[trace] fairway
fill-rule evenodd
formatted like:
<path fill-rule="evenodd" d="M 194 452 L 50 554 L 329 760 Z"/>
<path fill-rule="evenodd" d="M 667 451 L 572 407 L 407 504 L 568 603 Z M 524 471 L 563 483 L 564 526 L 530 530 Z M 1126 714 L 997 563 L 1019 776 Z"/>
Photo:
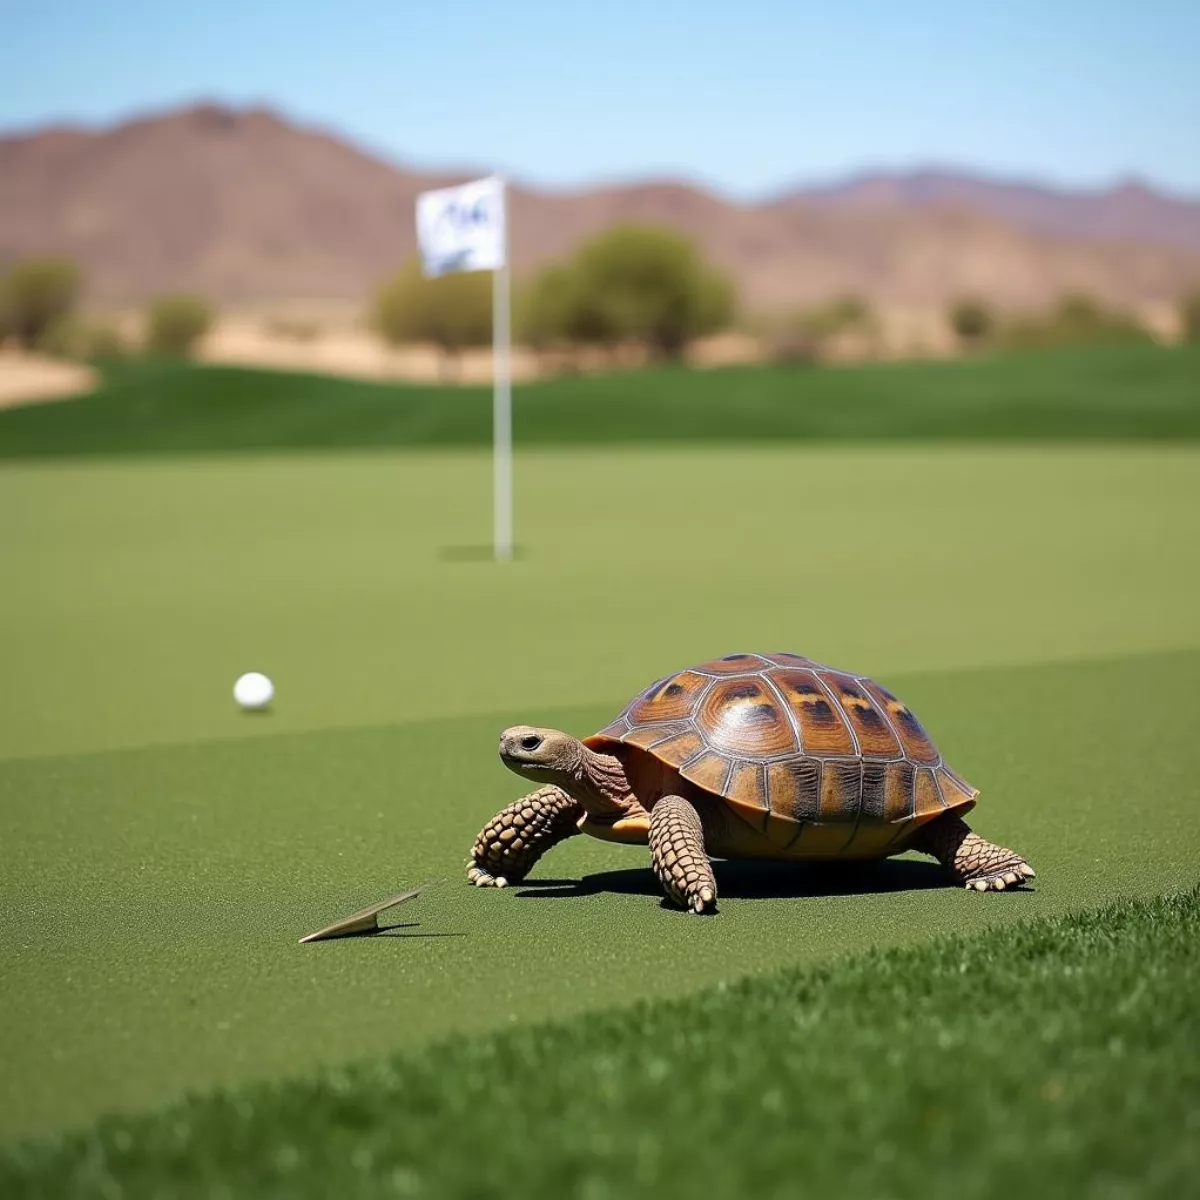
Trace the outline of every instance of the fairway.
<path fill-rule="evenodd" d="M 952 448 L 626 451 L 520 456 L 517 562 L 501 568 L 485 560 L 489 460 L 476 453 L 10 467 L 0 473 L 0 529 L 12 568 L 0 598 L 6 672 L 23 683 L 0 698 L 0 839 L 8 866 L 0 881 L 5 1020 L 0 1029 L 0 1134 L 7 1138 L 85 1123 L 108 1109 L 148 1109 L 190 1090 L 278 1078 L 440 1038 L 686 992 L 753 973 L 1185 887 L 1200 877 L 1196 697 L 1200 682 L 1200 453 L 1187 449 Z M 522 719 L 589 731 L 656 675 L 701 658 L 741 648 L 787 648 L 882 678 L 914 706 L 954 765 L 984 793 L 974 819 L 983 834 L 1021 849 L 1039 872 L 1033 891 L 987 897 L 944 886 L 931 863 L 913 858 L 845 874 L 722 866 L 720 916 L 703 922 L 661 909 L 644 850 L 577 839 L 543 861 L 528 884 L 498 895 L 467 888 L 462 863 L 478 826 L 521 789 L 494 756 L 499 728 Z M 297 946 L 300 935 L 390 892 L 431 878 L 446 880 L 388 920 L 401 926 L 385 937 Z M 229 693 L 237 673 L 265 669 L 280 689 L 273 713 L 239 715 Z"/>

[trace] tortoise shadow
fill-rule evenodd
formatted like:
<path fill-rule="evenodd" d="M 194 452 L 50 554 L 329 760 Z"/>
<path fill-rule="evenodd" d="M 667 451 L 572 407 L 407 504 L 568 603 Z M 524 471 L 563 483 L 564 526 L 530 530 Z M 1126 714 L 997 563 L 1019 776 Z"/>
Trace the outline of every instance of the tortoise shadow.
<path fill-rule="evenodd" d="M 876 862 L 816 863 L 796 863 L 769 861 L 721 860 L 712 862 L 719 897 L 729 899 L 761 899 L 874 894 L 956 887 L 938 863 L 903 859 L 890 859 Z M 520 898 L 570 898 L 607 893 L 661 898 L 662 892 L 651 868 L 622 868 L 588 875 L 578 880 L 552 878 L 523 880 L 515 894 Z"/>

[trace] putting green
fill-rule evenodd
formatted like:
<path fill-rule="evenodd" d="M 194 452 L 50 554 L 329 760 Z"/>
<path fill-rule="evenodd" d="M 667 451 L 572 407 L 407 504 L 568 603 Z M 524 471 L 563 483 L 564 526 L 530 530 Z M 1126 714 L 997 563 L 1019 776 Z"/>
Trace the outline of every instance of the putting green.
<path fill-rule="evenodd" d="M 530 718 L 564 706 L 621 700 L 666 670 L 738 647 L 779 646 L 874 675 L 1200 646 L 1200 451 L 1193 449 L 994 449 L 975 447 L 920 450 L 805 449 L 525 454 L 517 462 L 518 535 L 527 557 L 504 568 L 476 556 L 490 538 L 490 461 L 478 453 L 9 468 L 0 472 L 0 536 L 6 568 L 0 603 L 5 675 L 20 685 L 0 690 L 0 757 L 54 753 L 495 712 Z M 241 717 L 229 696 L 235 677 L 250 668 L 269 672 L 279 688 L 275 713 L 260 720 Z"/>
<path fill-rule="evenodd" d="M 1197 609 L 1200 454 L 1181 450 L 946 450 L 679 452 L 524 456 L 520 464 L 522 560 L 506 568 L 469 558 L 486 530 L 487 459 L 477 456 L 28 468 L 0 471 L 0 528 L 12 570 L 0 595 L 6 676 L 22 682 L 0 695 L 0 932 L 5 1020 L 0 1028 L 0 1134 L 7 1137 L 86 1121 L 105 1109 L 152 1106 L 187 1089 L 286 1075 L 436 1037 L 688 989 L 787 964 L 1194 883 L 1200 872 Z M 983 790 L 978 827 L 1026 853 L 1040 874 L 1032 893 L 983 897 L 937 886 L 933 868 L 905 860 L 848 876 L 722 867 L 720 918 L 701 922 L 659 908 L 644 852 L 580 839 L 557 850 L 528 885 L 500 895 L 470 890 L 460 878 L 465 851 L 481 822 L 521 788 L 494 760 L 498 727 L 519 718 L 590 729 L 658 671 L 710 654 L 753 646 L 783 646 L 884 677 L 914 705 L 954 764 Z M 389 919 L 417 924 L 383 937 L 297 946 L 299 936 L 396 889 L 434 876 L 448 881 Z M 260 718 L 230 712 L 232 678 L 249 667 L 270 671 L 281 689 L 277 712 Z"/>

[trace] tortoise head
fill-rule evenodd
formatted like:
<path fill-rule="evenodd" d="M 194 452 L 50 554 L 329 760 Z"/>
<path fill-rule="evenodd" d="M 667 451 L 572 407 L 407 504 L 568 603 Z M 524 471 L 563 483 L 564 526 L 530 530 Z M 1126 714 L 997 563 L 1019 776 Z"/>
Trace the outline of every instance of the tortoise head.
<path fill-rule="evenodd" d="M 500 758 L 508 768 L 518 774 L 541 782 L 557 784 L 565 789 L 570 781 L 580 776 L 584 760 L 584 748 L 579 739 L 558 730 L 521 725 L 509 728 L 501 735 L 499 749 Z"/>
<path fill-rule="evenodd" d="M 558 786 L 581 805 L 592 821 L 611 825 L 633 816 L 646 819 L 645 811 L 633 795 L 623 766 L 617 758 L 593 751 L 579 739 L 559 730 L 521 725 L 506 729 L 500 738 L 499 753 L 504 766 L 523 777 Z"/>

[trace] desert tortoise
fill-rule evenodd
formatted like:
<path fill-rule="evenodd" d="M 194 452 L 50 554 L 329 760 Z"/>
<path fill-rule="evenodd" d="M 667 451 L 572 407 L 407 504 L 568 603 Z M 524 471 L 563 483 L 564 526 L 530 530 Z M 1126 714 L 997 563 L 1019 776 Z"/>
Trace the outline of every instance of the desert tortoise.
<path fill-rule="evenodd" d="M 497 813 L 478 836 L 467 868 L 474 885 L 502 887 L 523 878 L 547 849 L 578 832 L 621 843 L 649 844 L 654 869 L 669 899 L 695 913 L 715 910 L 717 888 L 709 859 L 874 860 L 912 849 L 934 855 L 956 882 L 983 892 L 1021 885 L 1035 873 L 1015 852 L 992 844 L 970 830 L 962 818 L 975 805 L 978 792 L 948 766 L 911 709 L 878 683 L 790 653 L 741 653 L 706 662 L 660 679 L 634 698 L 608 726 L 582 740 L 556 730 L 517 725 L 502 733 L 500 759 L 515 773 L 545 785 Z"/>

